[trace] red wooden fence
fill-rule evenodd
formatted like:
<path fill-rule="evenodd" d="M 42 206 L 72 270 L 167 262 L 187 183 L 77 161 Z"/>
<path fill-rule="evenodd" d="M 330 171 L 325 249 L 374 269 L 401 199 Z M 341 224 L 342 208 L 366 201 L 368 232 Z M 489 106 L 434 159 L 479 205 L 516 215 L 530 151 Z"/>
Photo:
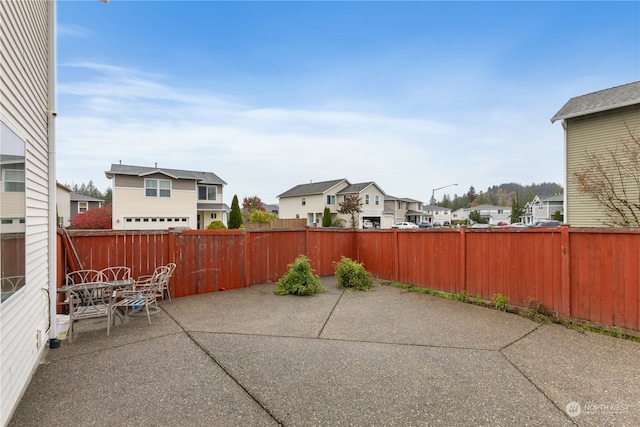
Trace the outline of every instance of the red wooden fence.
<path fill-rule="evenodd" d="M 115 265 L 130 266 L 134 276 L 151 273 L 157 265 L 175 262 L 177 266 L 172 282 L 172 294 L 178 297 L 277 281 L 298 255 L 306 254 L 319 275 L 333 275 L 333 263 L 345 256 L 360 261 L 376 277 L 452 293 L 466 291 L 470 296 L 489 300 L 498 293 L 509 297 L 512 305 L 525 307 L 530 300 L 537 300 L 548 309 L 565 316 L 638 331 L 640 315 L 640 230 L 623 229 L 574 229 L 565 226 L 553 229 L 397 230 L 342 230 L 316 228 L 273 230 L 151 231 L 70 231 L 71 240 L 83 267 L 99 269 Z M 63 249 L 60 253 L 58 281 L 62 285 L 64 269 L 72 255 Z M 61 247 L 65 236 L 59 234 Z"/>

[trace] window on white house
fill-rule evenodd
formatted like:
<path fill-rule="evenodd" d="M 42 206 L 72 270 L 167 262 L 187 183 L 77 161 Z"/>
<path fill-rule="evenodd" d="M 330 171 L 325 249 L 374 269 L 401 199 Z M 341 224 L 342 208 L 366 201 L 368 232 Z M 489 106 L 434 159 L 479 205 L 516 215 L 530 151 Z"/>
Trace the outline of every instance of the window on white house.
<path fill-rule="evenodd" d="M 369 205 L 370 197 L 368 194 L 366 195 L 365 196 L 365 205 Z"/>
<path fill-rule="evenodd" d="M 198 186 L 198 199 L 201 200 L 216 200 L 217 198 L 217 187 L 215 186 Z"/>
<path fill-rule="evenodd" d="M 3 174 L 4 192 L 25 192 L 25 170 L 9 169 L 3 169 Z M 24 164 L 21 165 L 24 167 Z"/>
<path fill-rule="evenodd" d="M 502 210 L 498 210 L 498 214 L 503 214 L 504 211 Z"/>
<path fill-rule="evenodd" d="M 217 218 L 217 214 L 215 213 L 211 213 L 211 219 L 215 219 Z"/>
<path fill-rule="evenodd" d="M 304 197 L 303 198 L 302 196 L 301 203 L 304 207 L 306 204 L 306 198 Z"/>
<path fill-rule="evenodd" d="M 381 196 L 377 195 L 375 197 L 375 205 L 379 205 L 380 201 L 380 197 Z"/>
<path fill-rule="evenodd" d="M 334 195 L 327 195 L 327 199 L 326 204 L 329 205 L 335 205 L 336 203 L 336 196 Z"/>
<path fill-rule="evenodd" d="M 88 202 L 84 201 L 86 202 L 78 202 L 78 213 L 82 213 L 87 211 L 88 209 Z"/>
<path fill-rule="evenodd" d="M 171 197 L 171 180 L 145 179 L 145 197 Z"/>

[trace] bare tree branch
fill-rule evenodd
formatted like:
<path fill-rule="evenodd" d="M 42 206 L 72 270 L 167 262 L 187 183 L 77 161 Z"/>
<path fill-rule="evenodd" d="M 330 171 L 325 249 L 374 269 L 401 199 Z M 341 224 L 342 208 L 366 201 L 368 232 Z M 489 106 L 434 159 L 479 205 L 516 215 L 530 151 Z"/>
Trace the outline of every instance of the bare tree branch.
<path fill-rule="evenodd" d="M 606 226 L 640 227 L 640 134 L 625 123 L 628 135 L 618 141 L 615 147 L 607 149 L 604 153 L 589 151 L 585 151 L 584 162 L 573 173 L 579 185 L 579 191 L 589 195 L 604 208 L 606 219 L 600 221 Z"/>

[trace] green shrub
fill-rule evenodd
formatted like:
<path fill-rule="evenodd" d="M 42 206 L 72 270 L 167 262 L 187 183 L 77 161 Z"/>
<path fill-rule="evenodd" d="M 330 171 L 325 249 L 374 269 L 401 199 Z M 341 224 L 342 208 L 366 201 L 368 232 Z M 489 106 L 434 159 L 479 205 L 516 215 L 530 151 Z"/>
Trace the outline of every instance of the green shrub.
<path fill-rule="evenodd" d="M 276 289 L 273 293 L 279 295 L 311 295 L 316 293 L 325 291 L 325 289 L 320 281 L 320 278 L 311 267 L 309 260 L 305 255 L 300 255 L 293 263 L 288 265 L 288 272 L 278 280 Z"/>
<path fill-rule="evenodd" d="M 260 210 L 252 210 L 249 217 L 251 222 L 260 223 L 269 223 L 276 220 L 276 214 Z"/>
<path fill-rule="evenodd" d="M 214 221 L 212 221 L 212 222 L 208 224 L 207 229 L 211 230 L 220 229 L 226 229 L 226 227 L 222 221 L 218 220 Z"/>
<path fill-rule="evenodd" d="M 509 297 L 497 293 L 495 294 L 494 294 L 492 299 L 496 309 L 500 310 L 501 311 L 507 312 L 509 308 Z"/>
<path fill-rule="evenodd" d="M 336 218 L 333 222 L 331 226 L 334 227 L 344 228 L 345 224 L 346 221 L 344 219 L 340 218 Z"/>
<path fill-rule="evenodd" d="M 337 280 L 337 287 L 351 288 L 359 290 L 369 290 L 372 285 L 372 275 L 364 269 L 364 265 L 343 256 L 339 262 L 334 263 L 335 273 Z"/>
<path fill-rule="evenodd" d="M 322 226 L 325 227 L 331 227 L 332 225 L 332 220 L 330 211 L 329 207 L 325 207 L 324 210 L 322 218 Z"/>

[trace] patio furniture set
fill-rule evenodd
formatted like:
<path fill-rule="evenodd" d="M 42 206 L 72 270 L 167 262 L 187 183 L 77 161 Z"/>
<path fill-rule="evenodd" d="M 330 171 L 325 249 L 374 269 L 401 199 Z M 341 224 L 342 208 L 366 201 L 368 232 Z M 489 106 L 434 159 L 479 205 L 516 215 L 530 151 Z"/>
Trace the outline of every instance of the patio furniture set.
<path fill-rule="evenodd" d="M 83 319 L 107 317 L 107 335 L 110 335 L 111 326 L 115 324 L 115 318 L 118 317 L 123 322 L 126 315 L 141 313 L 144 309 L 151 325 L 150 306 L 159 314 L 160 310 L 157 304 L 158 298 L 164 299 L 165 295 L 171 300 L 169 283 L 176 266 L 175 262 L 156 268 L 153 274 L 141 276 L 136 279 L 131 278 L 131 268 L 122 266 L 110 267 L 100 270 L 87 269 L 74 271 L 67 274 L 65 285 L 59 288 L 58 292 L 65 295 L 63 303 L 68 309 L 69 321 L 69 343 L 73 338 L 73 326 L 75 321 Z"/>

